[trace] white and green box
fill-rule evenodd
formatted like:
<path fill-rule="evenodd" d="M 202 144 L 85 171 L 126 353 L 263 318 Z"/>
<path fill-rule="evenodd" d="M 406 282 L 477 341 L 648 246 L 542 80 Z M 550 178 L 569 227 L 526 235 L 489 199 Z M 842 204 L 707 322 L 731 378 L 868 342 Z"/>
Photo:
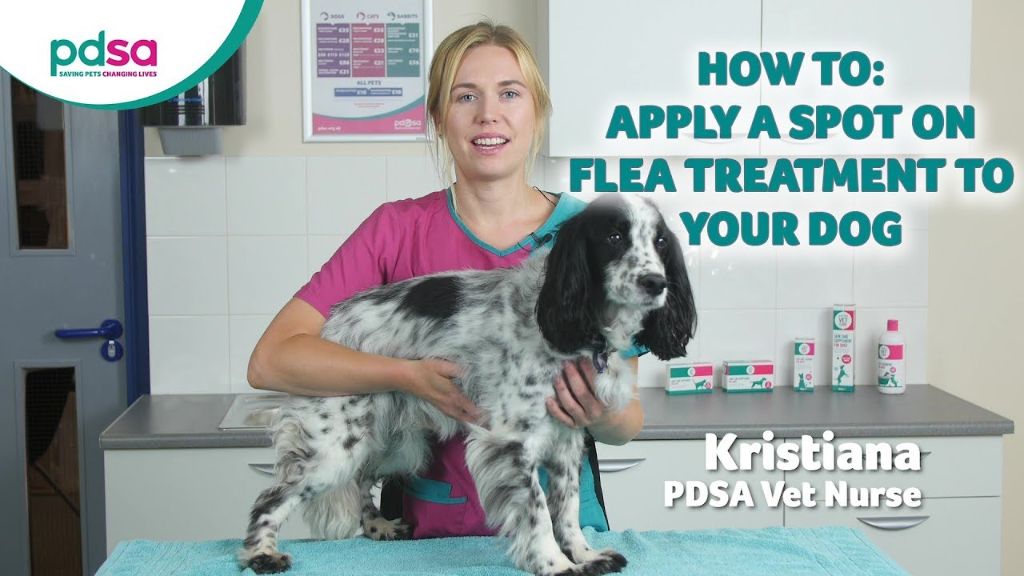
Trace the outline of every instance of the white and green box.
<path fill-rule="evenodd" d="M 854 366 L 856 319 L 856 309 L 854 304 L 842 305 L 838 304 L 833 307 L 833 316 L 832 378 L 831 382 L 833 391 L 854 392 Z"/>
<path fill-rule="evenodd" d="M 744 392 L 771 392 L 774 388 L 774 363 L 769 360 L 739 360 L 737 361 L 726 361 L 723 366 L 724 370 L 724 390 L 729 393 Z"/>
<path fill-rule="evenodd" d="M 813 392 L 815 384 L 814 370 L 815 342 L 815 338 L 796 338 L 794 342 L 794 365 L 793 386 L 795 391 L 808 392 Z"/>
<path fill-rule="evenodd" d="M 667 372 L 666 393 L 673 395 L 706 394 L 712 392 L 713 384 L 713 364 L 709 362 L 681 362 L 667 364 Z"/>

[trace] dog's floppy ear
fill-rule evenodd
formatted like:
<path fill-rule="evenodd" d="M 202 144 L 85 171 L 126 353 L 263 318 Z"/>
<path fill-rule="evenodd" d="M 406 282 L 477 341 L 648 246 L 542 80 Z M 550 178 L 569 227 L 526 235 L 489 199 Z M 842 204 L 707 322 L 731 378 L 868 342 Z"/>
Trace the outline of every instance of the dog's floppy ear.
<path fill-rule="evenodd" d="M 596 317 L 596 302 L 604 296 L 600 288 L 593 285 L 594 280 L 588 262 L 586 228 L 586 211 L 564 222 L 560 227 L 553 247 L 547 257 L 544 281 L 537 301 L 536 314 L 539 327 L 546 340 L 559 352 L 572 353 L 595 342 L 601 336 Z"/>
<path fill-rule="evenodd" d="M 686 346 L 695 334 L 697 320 L 694 300 L 681 248 L 675 234 L 667 231 L 668 246 L 662 256 L 667 282 L 666 302 L 664 306 L 649 313 L 644 319 L 642 332 L 636 337 L 636 342 L 646 347 L 661 360 L 668 360 L 686 355 Z"/>

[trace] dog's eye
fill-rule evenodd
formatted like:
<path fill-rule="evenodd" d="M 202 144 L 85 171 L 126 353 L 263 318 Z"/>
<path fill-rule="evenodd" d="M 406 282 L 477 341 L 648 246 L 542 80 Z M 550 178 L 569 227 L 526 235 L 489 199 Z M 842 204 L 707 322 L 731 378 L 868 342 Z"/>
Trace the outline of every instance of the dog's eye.
<path fill-rule="evenodd" d="M 666 238 L 660 235 L 654 242 L 656 249 L 663 249 L 667 247 L 668 243 Z"/>
<path fill-rule="evenodd" d="M 622 239 L 621 234 L 617 232 L 613 232 L 608 236 L 608 240 L 610 244 L 614 245 L 619 243 Z"/>

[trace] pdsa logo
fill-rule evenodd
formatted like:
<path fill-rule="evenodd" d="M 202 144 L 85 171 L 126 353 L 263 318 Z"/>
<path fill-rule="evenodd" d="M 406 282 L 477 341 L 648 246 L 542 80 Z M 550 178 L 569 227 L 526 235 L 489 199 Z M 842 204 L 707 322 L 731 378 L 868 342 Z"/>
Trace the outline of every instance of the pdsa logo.
<path fill-rule="evenodd" d="M 131 42 L 124 39 L 114 39 L 106 42 L 106 31 L 99 31 L 97 38 L 87 40 L 78 45 L 68 39 L 53 39 L 50 44 L 50 75 L 63 77 L 108 76 L 145 76 L 150 77 L 158 75 L 155 70 L 141 71 L 108 71 L 58 70 L 79 62 L 88 67 L 104 67 L 108 66 L 121 67 L 131 64 L 141 67 L 157 67 L 158 51 L 156 40 L 144 39 Z"/>
<path fill-rule="evenodd" d="M 155 18 L 150 10 L 140 10 L 139 0 L 104 0 L 100 3 L 78 0 L 46 0 L 37 1 L 0 2 L 0 69 L 32 89 L 68 104 L 101 109 L 134 109 L 182 96 L 214 73 L 240 48 L 258 16 L 264 0 L 175 0 L 172 10 L 163 10 Z"/>

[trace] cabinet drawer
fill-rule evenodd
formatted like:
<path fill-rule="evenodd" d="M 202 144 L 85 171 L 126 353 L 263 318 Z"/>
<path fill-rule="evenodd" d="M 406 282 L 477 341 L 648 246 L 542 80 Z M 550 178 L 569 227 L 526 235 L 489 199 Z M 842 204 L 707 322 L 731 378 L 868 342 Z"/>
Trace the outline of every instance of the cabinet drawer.
<path fill-rule="evenodd" d="M 638 441 L 622 446 L 598 445 L 602 486 L 610 524 L 613 530 L 672 530 L 726 528 L 756 528 L 783 525 L 782 508 L 769 508 L 764 501 L 759 482 L 783 480 L 783 473 L 759 471 L 744 472 L 708 471 L 704 464 L 705 442 L 701 441 Z M 728 481 L 731 489 L 739 479 L 748 482 L 756 507 L 713 508 L 708 504 L 699 508 L 688 508 L 681 498 L 672 508 L 664 505 L 665 481 L 685 481 L 695 480 L 709 483 L 716 480 Z"/>
<path fill-rule="evenodd" d="M 918 487 L 925 498 L 950 497 L 1000 496 L 1002 476 L 1002 438 L 997 436 L 979 436 L 975 437 L 940 437 L 853 439 L 834 439 L 833 446 L 843 442 L 855 442 L 863 447 L 867 443 L 888 442 L 894 449 L 899 443 L 912 442 L 919 446 L 922 454 L 920 471 L 807 471 L 802 468 L 786 473 L 787 482 L 791 485 L 806 481 L 815 486 L 817 499 L 824 499 L 824 481 L 845 481 L 852 487 Z"/>
<path fill-rule="evenodd" d="M 272 477 L 253 469 L 250 464 L 273 466 L 275 450 L 267 448 L 133 450 L 109 450 L 105 452 L 108 550 L 112 550 L 120 540 L 130 539 L 181 540 L 236 539 L 244 538 L 250 510 L 260 492 L 270 486 Z M 296 510 L 282 528 L 280 537 L 289 539 L 310 537 L 300 512 Z"/>
<path fill-rule="evenodd" d="M 842 509 L 821 507 L 792 509 L 786 510 L 786 527 L 812 527 L 830 525 L 838 525 L 858 528 L 910 573 L 916 575 L 946 575 L 967 574 L 983 576 L 997 576 L 1000 571 L 1000 546 L 1001 498 L 987 498 L 924 499 L 918 509 L 897 511 Z"/>

